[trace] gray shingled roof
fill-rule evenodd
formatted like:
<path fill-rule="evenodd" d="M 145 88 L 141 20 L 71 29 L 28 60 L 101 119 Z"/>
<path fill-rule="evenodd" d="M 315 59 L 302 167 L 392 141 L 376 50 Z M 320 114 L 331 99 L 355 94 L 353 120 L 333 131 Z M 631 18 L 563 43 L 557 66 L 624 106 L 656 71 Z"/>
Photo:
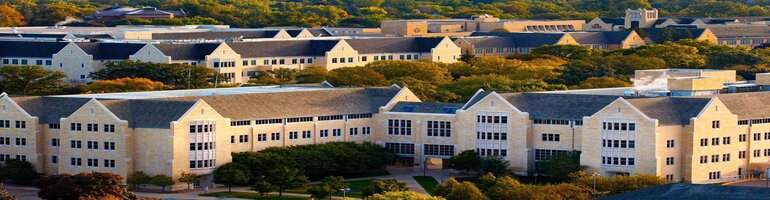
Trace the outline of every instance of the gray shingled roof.
<path fill-rule="evenodd" d="M 408 111 L 411 113 L 434 113 L 453 114 L 456 110 L 461 108 L 465 104 L 459 103 L 447 103 L 425 102 L 399 102 L 389 111 L 394 112 L 408 112 L 401 109 L 412 106 L 415 109 L 412 111 Z M 453 108 L 456 109 L 452 111 L 452 113 L 441 112 L 443 108 L 447 108 L 448 109 Z"/>
<path fill-rule="evenodd" d="M 12 99 L 31 115 L 39 117 L 40 123 L 50 124 L 55 123 L 59 123 L 60 118 L 61 119 L 69 116 L 91 99 L 86 98 L 72 98 L 50 97 L 12 97 Z"/>
<path fill-rule="evenodd" d="M 129 59 L 129 56 L 134 54 L 143 47 L 146 45 L 144 44 L 116 43 L 76 43 L 77 47 L 78 46 L 87 53 L 93 56 L 95 60 L 120 60 Z"/>
<path fill-rule="evenodd" d="M 359 54 L 382 53 L 396 53 L 419 52 L 428 52 L 439 44 L 443 38 L 423 38 L 405 37 L 403 38 L 379 38 L 357 39 L 348 39 L 344 40 L 354 49 L 357 50 Z"/>
<path fill-rule="evenodd" d="M 517 108 L 524 112 L 528 112 L 531 119 L 546 119 L 569 120 L 582 120 L 583 117 L 592 115 L 620 97 L 615 96 L 597 95 L 562 94 L 546 93 L 503 93 L 502 96 Z"/>
<path fill-rule="evenodd" d="M 660 125 L 685 125 L 689 124 L 691 118 L 696 117 L 700 112 L 707 105 L 710 100 L 709 98 L 696 98 L 674 97 L 662 97 L 660 98 L 648 98 L 628 99 L 626 100 L 650 118 L 657 119 Z"/>
<path fill-rule="evenodd" d="M 458 38 L 454 40 L 462 40 L 466 41 L 472 45 L 476 48 L 516 48 L 515 40 L 510 37 L 467 37 L 463 38 Z"/>
<path fill-rule="evenodd" d="M 714 26 L 709 28 L 718 38 L 737 37 L 753 37 L 770 36 L 770 26 L 764 25 L 760 26 L 754 25 L 733 25 L 729 26 Z"/>
<path fill-rule="evenodd" d="M 174 60 L 201 60 L 205 59 L 205 56 L 210 54 L 221 44 L 211 43 L 199 43 L 195 44 L 152 44 L 161 51 L 164 55 L 169 56 Z"/>
<path fill-rule="evenodd" d="M 475 32 L 470 35 L 473 36 L 488 36 L 509 37 L 513 39 L 517 47 L 539 47 L 545 45 L 552 45 L 557 43 L 567 33 L 545 33 L 537 32 L 539 33 L 521 32 L 502 33 L 500 32 Z"/>
<path fill-rule="evenodd" d="M 726 105 L 731 112 L 737 115 L 741 120 L 746 119 L 755 119 L 770 118 L 770 92 L 749 92 L 745 93 L 720 94 L 716 96 Z"/>
<path fill-rule="evenodd" d="M 152 39 L 159 40 L 193 40 L 197 39 L 214 40 L 219 39 L 242 38 L 248 39 L 251 38 L 272 38 L 280 31 L 274 30 L 261 30 L 257 31 L 232 31 L 210 32 L 189 32 L 167 33 L 152 33 Z"/>
<path fill-rule="evenodd" d="M 51 58 L 53 54 L 58 53 L 62 49 L 69 43 L 65 42 L 32 42 L 10 41 L 0 41 L 0 57 L 24 57 L 47 58 Z"/>
<path fill-rule="evenodd" d="M 400 90 L 396 88 L 353 88 L 349 89 L 314 91 L 283 92 L 273 93 L 263 93 L 232 95 L 190 97 L 168 98 L 155 100 L 194 102 L 201 98 L 211 106 L 220 114 L 225 117 L 235 120 L 260 119 L 314 116 L 348 114 L 371 113 L 377 113 L 379 108 L 387 104 Z"/>
<path fill-rule="evenodd" d="M 482 92 L 479 92 L 468 101 L 462 109 L 464 109 L 464 110 L 469 108 L 476 104 L 488 95 L 492 93 L 493 92 L 484 91 L 480 91 Z"/>
<path fill-rule="evenodd" d="M 619 44 L 628 37 L 632 33 L 629 31 L 605 31 L 601 32 L 576 32 L 568 33 L 580 44 Z"/>
<path fill-rule="evenodd" d="M 664 185 L 651 187 L 635 191 L 623 193 L 603 198 L 601 199 L 610 200 L 642 200 L 655 199 L 678 200 L 726 200 L 739 199 L 743 200 L 762 199 L 767 199 L 770 194 L 770 189 L 759 187 L 727 186 L 711 184 L 695 184 L 673 183 Z"/>
<path fill-rule="evenodd" d="M 248 42 L 235 42 L 227 43 L 232 49 L 244 58 L 259 57 L 270 57 L 293 56 L 324 56 L 326 52 L 332 49 L 340 40 L 287 40 L 285 41 L 270 41 Z"/>
<path fill-rule="evenodd" d="M 621 25 L 625 24 L 625 19 L 623 18 L 600 18 L 604 23 L 609 24 L 617 25 Z"/>

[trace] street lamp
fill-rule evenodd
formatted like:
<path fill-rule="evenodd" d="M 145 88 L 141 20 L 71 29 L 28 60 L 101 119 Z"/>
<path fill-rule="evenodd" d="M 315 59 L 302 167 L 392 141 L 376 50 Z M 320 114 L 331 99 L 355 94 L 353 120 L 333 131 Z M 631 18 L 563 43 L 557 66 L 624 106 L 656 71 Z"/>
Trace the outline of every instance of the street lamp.
<path fill-rule="evenodd" d="M 596 181 L 599 174 L 598 173 L 594 171 L 591 175 L 593 179 L 593 190 L 596 191 Z"/>
<path fill-rule="evenodd" d="M 343 192 L 343 200 L 346 199 L 346 193 L 350 191 L 350 188 L 344 188 L 339 190 Z"/>

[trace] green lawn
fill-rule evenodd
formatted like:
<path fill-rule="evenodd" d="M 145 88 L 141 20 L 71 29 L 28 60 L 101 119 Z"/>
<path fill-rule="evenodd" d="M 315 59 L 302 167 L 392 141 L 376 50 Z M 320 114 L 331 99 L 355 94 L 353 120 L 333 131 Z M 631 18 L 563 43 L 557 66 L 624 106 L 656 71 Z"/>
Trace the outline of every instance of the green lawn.
<path fill-rule="evenodd" d="M 367 180 L 348 181 L 344 181 L 349 184 L 351 191 L 346 194 L 347 197 L 361 198 L 362 196 L 362 190 L 370 186 L 375 179 L 365 179 Z M 317 184 L 313 184 L 311 185 L 307 185 L 301 188 L 296 189 L 288 190 L 285 192 L 294 193 L 305 194 L 309 194 L 308 190 L 312 187 L 317 186 Z M 342 192 L 338 192 L 333 195 L 336 196 L 343 196 Z"/>
<path fill-rule="evenodd" d="M 413 177 L 430 195 L 434 195 L 437 188 L 439 184 L 437 180 L 430 176 L 413 176 Z"/>
<path fill-rule="evenodd" d="M 276 195 L 263 196 L 257 193 L 234 192 L 231 193 L 227 192 L 213 192 L 215 193 L 201 194 L 201 196 L 218 197 L 244 198 L 245 199 L 268 200 L 305 200 L 309 198 L 301 197 L 293 197 L 287 196 L 285 193 L 281 198 Z"/>

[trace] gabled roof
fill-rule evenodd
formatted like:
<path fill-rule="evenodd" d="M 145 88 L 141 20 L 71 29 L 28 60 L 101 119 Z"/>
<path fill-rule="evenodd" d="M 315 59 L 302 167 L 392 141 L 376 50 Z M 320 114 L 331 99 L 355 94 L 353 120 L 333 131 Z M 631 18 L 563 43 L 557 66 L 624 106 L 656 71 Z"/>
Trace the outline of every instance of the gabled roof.
<path fill-rule="evenodd" d="M 673 36 L 675 40 L 682 39 L 694 39 L 699 36 L 703 34 L 706 30 L 705 28 L 683 27 L 668 27 L 664 28 L 651 28 L 641 29 L 646 33 L 648 38 L 657 43 L 660 43 L 662 38 L 662 34 L 665 30 L 669 30 L 673 31 L 674 35 Z"/>
<path fill-rule="evenodd" d="M 206 55 L 210 55 L 220 44 L 212 43 L 198 43 L 194 44 L 187 43 L 183 44 L 152 44 L 161 51 L 164 55 L 169 56 L 174 60 L 204 60 Z"/>
<path fill-rule="evenodd" d="M 170 128 L 170 122 L 175 121 L 182 117 L 187 111 L 193 107 L 196 102 L 178 101 L 148 100 L 99 100 L 104 106 L 121 119 L 128 121 L 131 128 Z"/>
<path fill-rule="evenodd" d="M 648 98 L 628 99 L 626 100 L 650 118 L 657 119 L 660 125 L 685 125 L 689 124 L 691 118 L 695 117 L 700 113 L 710 100 L 709 98 L 697 98 L 675 97 L 664 97 L 660 98 Z"/>
<path fill-rule="evenodd" d="M 67 42 L 33 42 L 11 41 L 0 41 L 0 57 L 26 57 L 47 58 L 51 58 L 53 54 L 56 54 L 68 44 Z"/>
<path fill-rule="evenodd" d="M 770 118 L 770 92 L 749 92 L 745 93 L 739 93 L 721 94 L 717 95 L 717 99 L 718 97 L 732 113 L 738 115 L 739 119 L 743 120 L 746 119 L 755 119 Z"/>
<path fill-rule="evenodd" d="M 40 123 L 51 124 L 57 124 L 61 118 L 65 118 L 69 116 L 91 99 L 85 98 L 68 98 L 46 97 L 11 97 L 16 103 L 31 115 L 39 117 Z"/>
<path fill-rule="evenodd" d="M 530 32 L 514 32 L 510 33 L 488 32 L 473 32 L 470 36 L 488 36 L 509 37 L 513 39 L 517 47 L 539 47 L 545 45 L 552 45 L 558 43 L 558 41 L 562 39 L 566 33 L 556 33 L 536 32 L 538 33 Z"/>
<path fill-rule="evenodd" d="M 117 43 L 74 43 L 79 47 L 88 54 L 93 55 L 93 60 L 118 60 L 129 59 L 129 56 L 134 54 L 146 44 Z"/>
<path fill-rule="evenodd" d="M 157 40 L 197 40 L 195 39 L 212 40 L 222 39 L 239 38 L 247 39 L 254 38 L 273 38 L 279 31 L 267 30 L 269 31 L 229 31 L 207 32 L 185 32 L 163 33 L 152 33 L 152 39 Z"/>
<path fill-rule="evenodd" d="M 292 56 L 324 56 L 326 52 L 332 49 L 340 40 L 287 40 L 285 41 L 270 41 L 248 42 L 235 42 L 227 43 L 232 49 L 244 58 L 259 57 L 269 57 Z"/>
<path fill-rule="evenodd" d="M 210 105 L 220 114 L 224 117 L 237 120 L 300 117 L 347 114 L 373 113 L 377 113 L 380 107 L 386 105 L 399 91 L 399 89 L 393 88 L 353 88 L 349 89 L 329 90 L 265 93 L 212 96 L 185 97 L 158 99 L 154 100 L 161 101 L 172 101 L 195 102 L 201 99 Z"/>
<path fill-rule="evenodd" d="M 502 96 L 514 106 L 523 112 L 528 112 L 531 119 L 545 119 L 568 120 L 581 120 L 586 116 L 590 116 L 597 112 L 617 99 L 617 96 L 597 95 L 565 94 L 543 93 L 503 93 Z"/>
<path fill-rule="evenodd" d="M 620 44 L 633 32 L 629 31 L 604 31 L 602 32 L 574 32 L 568 33 L 580 44 Z"/>
<path fill-rule="evenodd" d="M 625 23 L 625 18 L 600 18 L 601 21 L 607 24 L 618 25 L 624 25 Z"/>
<path fill-rule="evenodd" d="M 457 38 L 453 40 L 464 40 L 472 45 L 476 48 L 512 48 L 516 47 L 515 40 L 510 37 L 466 37 L 462 38 Z"/>
<path fill-rule="evenodd" d="M 460 109 L 464 104 L 460 103 L 447 103 L 425 102 L 398 102 L 389 112 L 397 112 L 420 113 L 448 114 L 454 114 L 456 110 Z"/>
<path fill-rule="evenodd" d="M 490 91 L 479 91 L 464 105 L 462 109 L 468 109 L 474 105 L 476 104 L 487 96 L 493 92 Z"/>
<path fill-rule="evenodd" d="M 770 26 L 764 25 L 728 25 L 726 26 L 714 26 L 709 28 L 714 35 L 720 38 L 733 37 L 749 37 L 766 36 L 770 35 Z"/>
<path fill-rule="evenodd" d="M 444 38 L 423 38 L 405 37 L 403 38 L 378 38 L 356 39 L 348 39 L 344 40 L 354 49 L 357 50 L 359 54 L 384 53 L 396 53 L 419 52 L 430 52 L 430 50 L 438 45 Z"/>

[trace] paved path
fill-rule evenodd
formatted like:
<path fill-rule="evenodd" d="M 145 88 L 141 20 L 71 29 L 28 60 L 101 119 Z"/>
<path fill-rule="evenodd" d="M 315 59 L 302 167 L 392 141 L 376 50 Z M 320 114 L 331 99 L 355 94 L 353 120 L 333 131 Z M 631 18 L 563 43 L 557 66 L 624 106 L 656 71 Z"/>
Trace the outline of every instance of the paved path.
<path fill-rule="evenodd" d="M 427 194 L 426 190 L 422 188 L 412 176 L 423 176 L 423 171 L 418 168 L 388 168 L 390 175 L 371 177 L 344 179 L 347 181 L 374 179 L 394 179 L 400 182 L 405 182 L 410 190 L 423 194 Z M 187 200 L 202 199 L 206 200 L 221 199 L 223 198 L 198 196 L 204 192 L 200 190 L 195 190 L 190 192 L 168 193 L 134 192 L 141 197 L 150 197 L 164 199 Z M 37 189 L 32 187 L 24 186 L 5 185 L 5 188 L 18 199 L 23 200 L 41 200 L 37 196 Z M 432 169 L 425 172 L 425 175 L 434 177 L 440 183 L 454 176 L 458 176 L 455 170 Z M 255 193 L 247 187 L 233 187 L 233 192 L 244 192 Z M 221 187 L 219 188 L 214 188 L 209 190 L 209 192 L 223 192 L 227 191 L 227 187 Z M 306 194 L 301 194 L 284 193 L 284 195 L 310 197 Z M 310 184 L 316 184 L 320 182 L 313 182 Z M 340 197 L 335 197 L 335 199 L 343 199 Z M 237 198 L 227 198 L 230 199 L 239 199 Z"/>

